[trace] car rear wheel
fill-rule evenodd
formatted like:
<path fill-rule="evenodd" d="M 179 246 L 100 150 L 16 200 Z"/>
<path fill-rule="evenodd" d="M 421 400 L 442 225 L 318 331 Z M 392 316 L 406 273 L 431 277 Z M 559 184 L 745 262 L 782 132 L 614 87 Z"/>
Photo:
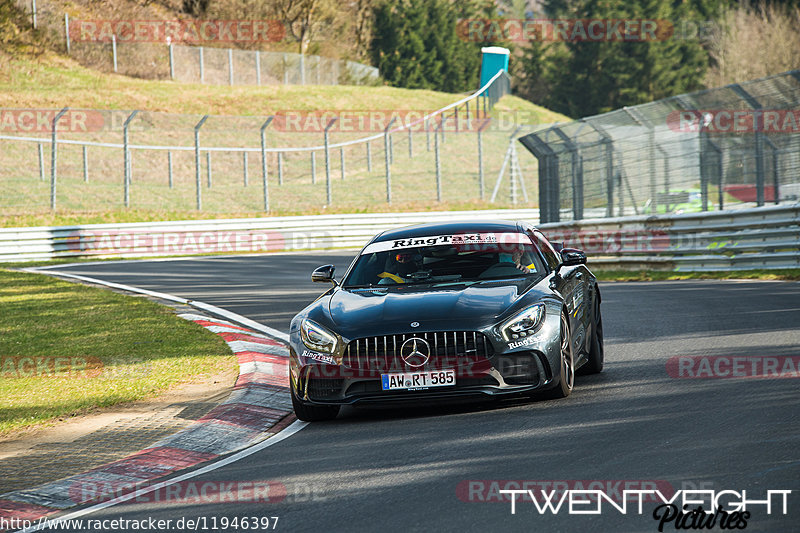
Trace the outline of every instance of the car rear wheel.
<path fill-rule="evenodd" d="M 293 386 L 290 386 L 292 403 L 295 414 L 299 420 L 312 422 L 330 420 L 335 419 L 339 412 L 340 406 L 335 405 L 331 406 L 327 406 L 311 405 L 303 403 L 296 395 Z"/>
<path fill-rule="evenodd" d="M 595 289 L 593 310 L 592 317 L 593 322 L 591 346 L 587 361 L 580 369 L 580 374 L 594 374 L 599 373 L 603 370 L 604 362 L 604 351 L 603 328 L 600 306 L 600 297 L 599 292 Z"/>
<path fill-rule="evenodd" d="M 562 313 L 561 317 L 560 334 L 560 371 L 559 382 L 554 388 L 549 391 L 548 397 L 553 398 L 564 398 L 570 395 L 573 389 L 575 372 L 574 367 L 574 360 L 572 344 L 568 319 L 566 315 Z"/>

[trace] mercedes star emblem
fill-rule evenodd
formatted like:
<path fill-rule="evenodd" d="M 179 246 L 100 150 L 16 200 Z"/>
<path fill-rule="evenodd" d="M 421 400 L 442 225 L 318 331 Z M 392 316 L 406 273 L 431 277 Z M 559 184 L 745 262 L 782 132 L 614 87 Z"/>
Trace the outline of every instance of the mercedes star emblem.
<path fill-rule="evenodd" d="M 426 364 L 430 357 L 430 347 L 427 341 L 418 337 L 411 337 L 404 342 L 401 347 L 400 354 L 403 361 L 408 365 L 414 367 L 420 367 Z"/>

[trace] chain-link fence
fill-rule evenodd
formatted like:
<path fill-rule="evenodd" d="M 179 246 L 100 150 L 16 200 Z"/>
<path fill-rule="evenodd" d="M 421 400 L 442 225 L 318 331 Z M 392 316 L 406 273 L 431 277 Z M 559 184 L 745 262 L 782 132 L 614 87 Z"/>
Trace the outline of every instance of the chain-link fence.
<path fill-rule="evenodd" d="M 153 210 L 179 217 L 189 211 L 248 215 L 253 213 L 292 214 L 318 210 L 323 206 L 345 210 L 373 209 L 381 205 L 406 206 L 443 202 L 464 207 L 491 196 L 497 206 L 534 205 L 537 197 L 535 186 L 536 160 L 524 151 L 511 159 L 509 152 L 518 133 L 532 131 L 533 126 L 523 130 L 508 117 L 502 120 L 489 119 L 492 106 L 510 90 L 508 75 L 501 71 L 487 86 L 453 104 L 430 113 L 389 110 L 352 115 L 335 111 L 266 117 L 181 115 L 168 113 L 71 109 L 65 111 L 0 109 L 0 212 L 7 215 L 36 213 L 45 210 L 92 212 L 129 208 Z M 528 191 L 518 191 L 524 184 L 528 177 Z"/>
<path fill-rule="evenodd" d="M 166 27 L 177 21 L 153 21 L 131 20 L 91 21 L 71 20 L 67 12 L 52 3 L 33 0 L 15 0 L 17 7 L 29 15 L 32 27 L 44 30 L 53 45 L 80 62 L 97 70 L 150 79 L 170 79 L 187 82 L 234 85 L 376 85 L 381 82 L 378 68 L 360 63 L 315 55 L 240 49 L 214 46 L 186 46 L 165 40 Z M 232 21 L 196 21 L 198 28 L 206 23 L 218 27 Z M 252 25 L 271 21 L 233 21 L 248 26 L 252 35 Z M 192 28 L 192 21 L 180 21 Z"/>
<path fill-rule="evenodd" d="M 613 216 L 701 211 L 763 205 L 767 203 L 795 202 L 800 199 L 800 69 L 790 72 L 744 83 L 677 96 L 555 126 L 521 137 L 520 141 L 539 161 L 539 201 L 542 222 Z"/>

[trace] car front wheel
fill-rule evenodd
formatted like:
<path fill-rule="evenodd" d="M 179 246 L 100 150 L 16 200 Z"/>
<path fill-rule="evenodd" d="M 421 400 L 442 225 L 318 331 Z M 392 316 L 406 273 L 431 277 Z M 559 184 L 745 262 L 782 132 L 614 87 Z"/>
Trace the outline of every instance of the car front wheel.
<path fill-rule="evenodd" d="M 574 360 L 572 344 L 568 319 L 566 315 L 562 313 L 561 317 L 560 334 L 560 372 L 559 381 L 555 387 L 549 391 L 548 397 L 553 398 L 564 398 L 570 395 L 573 389 L 575 372 L 574 367 Z"/>

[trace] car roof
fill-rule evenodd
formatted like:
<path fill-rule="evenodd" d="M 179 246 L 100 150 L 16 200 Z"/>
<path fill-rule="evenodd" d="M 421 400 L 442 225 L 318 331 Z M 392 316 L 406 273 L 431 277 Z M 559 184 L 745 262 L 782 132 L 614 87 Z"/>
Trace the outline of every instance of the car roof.
<path fill-rule="evenodd" d="M 520 226 L 518 222 L 502 220 L 483 221 L 465 220 L 460 221 L 420 224 L 386 231 L 373 238 L 374 242 L 416 237 L 470 233 L 480 233 L 521 232 Z"/>

